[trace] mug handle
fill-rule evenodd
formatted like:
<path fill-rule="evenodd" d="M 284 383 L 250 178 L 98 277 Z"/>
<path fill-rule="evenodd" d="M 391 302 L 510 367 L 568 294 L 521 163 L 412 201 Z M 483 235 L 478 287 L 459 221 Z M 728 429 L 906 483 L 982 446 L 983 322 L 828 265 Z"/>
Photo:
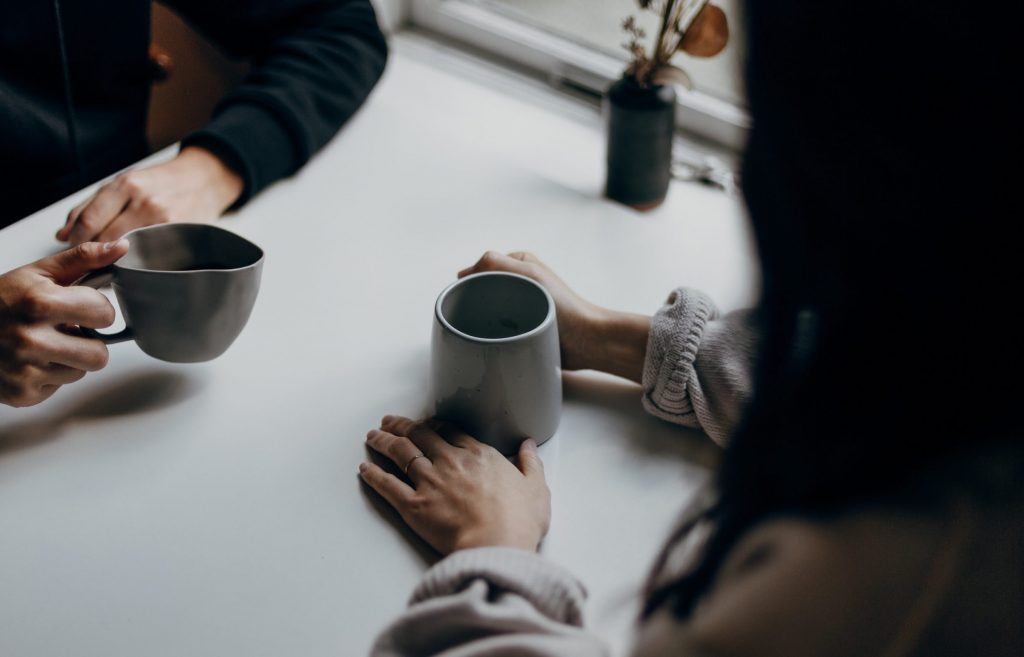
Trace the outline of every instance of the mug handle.
<path fill-rule="evenodd" d="M 98 289 L 112 283 L 116 277 L 116 269 L 111 265 L 94 271 L 87 274 L 73 284 Z M 128 341 L 134 339 L 134 334 L 126 319 L 126 327 L 118 332 L 110 334 L 101 333 L 93 329 L 85 327 L 79 327 L 85 337 L 101 340 L 108 345 Z"/>

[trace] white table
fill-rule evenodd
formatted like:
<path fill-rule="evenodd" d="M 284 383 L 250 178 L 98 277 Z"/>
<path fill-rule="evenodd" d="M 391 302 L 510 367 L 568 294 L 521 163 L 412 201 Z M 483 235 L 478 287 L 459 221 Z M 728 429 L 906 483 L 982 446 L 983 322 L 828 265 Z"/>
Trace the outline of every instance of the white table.
<path fill-rule="evenodd" d="M 112 346 L 109 366 L 31 410 L 0 407 L 0 656 L 343 656 L 364 654 L 380 629 L 401 610 L 415 582 L 433 559 L 356 480 L 365 434 L 386 412 L 418 416 L 426 410 L 428 350 L 433 300 L 456 273 L 487 249 L 532 249 L 581 292 L 602 305 L 653 313 L 673 286 L 684 283 L 708 291 L 724 310 L 752 303 L 757 266 L 738 200 L 701 186 L 675 184 L 665 207 L 643 215 L 601 199 L 603 144 L 598 113 L 520 78 L 446 53 L 417 37 L 399 37 L 385 78 L 364 110 L 299 176 L 275 186 L 223 224 L 262 245 L 268 251 L 260 297 L 246 330 L 223 357 L 208 364 L 179 366 L 152 360 L 130 343 Z M 707 438 L 648 417 L 641 410 L 638 388 L 603 375 L 566 375 L 564 417 L 558 434 L 541 449 L 555 500 L 553 525 L 543 553 L 574 571 L 591 591 L 587 620 L 619 650 L 628 641 L 639 585 L 676 515 L 716 455 Z M 57 250 L 52 235 L 82 192 L 0 232 L 0 271 Z"/>

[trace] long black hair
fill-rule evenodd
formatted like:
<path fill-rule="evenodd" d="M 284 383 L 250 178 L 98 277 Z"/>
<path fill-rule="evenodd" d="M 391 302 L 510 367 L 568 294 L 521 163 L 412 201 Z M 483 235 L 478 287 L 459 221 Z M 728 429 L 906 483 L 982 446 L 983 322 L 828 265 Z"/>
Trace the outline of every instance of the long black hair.
<path fill-rule="evenodd" d="M 725 453 L 717 479 L 717 502 L 708 514 L 716 523 L 699 568 L 651 594 L 645 614 L 671 600 L 678 615 L 687 615 L 735 543 L 752 525 L 777 514 L 826 515 L 872 500 L 933 504 L 973 469 L 941 465 L 961 463 L 986 446 L 1007 445 L 1019 460 L 1022 433 L 1017 418 L 1024 375 L 1018 305 L 1022 303 L 1020 233 L 1022 195 L 1021 104 L 1016 100 L 1022 57 L 1019 8 L 949 1 L 831 2 L 820 0 L 748 0 L 745 13 L 748 39 L 747 87 L 753 127 L 745 155 L 743 185 L 763 267 L 762 338 L 754 399 Z M 959 482 L 982 491 L 984 480 Z"/>

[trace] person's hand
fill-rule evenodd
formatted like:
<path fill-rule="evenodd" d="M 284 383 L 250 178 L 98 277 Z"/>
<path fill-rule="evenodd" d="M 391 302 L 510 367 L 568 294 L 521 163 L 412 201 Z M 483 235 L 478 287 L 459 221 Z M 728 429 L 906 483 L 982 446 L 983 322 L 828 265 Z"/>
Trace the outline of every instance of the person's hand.
<path fill-rule="evenodd" d="M 69 213 L 66 223 L 56 234 L 56 239 L 76 245 L 89 241 L 108 241 L 116 239 L 133 229 L 149 225 L 180 221 L 195 222 L 213 222 L 241 195 L 243 184 L 241 177 L 210 152 L 198 147 L 189 147 L 182 150 L 174 160 L 156 166 L 122 173 Z"/>
<path fill-rule="evenodd" d="M 595 329 L 606 311 L 582 298 L 557 276 L 550 268 L 530 252 L 514 252 L 507 255 L 494 251 L 488 251 L 473 265 L 458 272 L 459 279 L 478 272 L 501 271 L 519 274 L 535 280 L 548 290 L 555 302 L 562 355 L 562 367 L 568 370 L 586 369 L 591 367 L 591 353 L 594 347 Z"/>
<path fill-rule="evenodd" d="M 458 272 L 459 279 L 478 272 L 501 271 L 519 274 L 535 280 L 548 290 L 555 302 L 561 351 L 562 367 L 567 370 L 592 369 L 608 372 L 637 382 L 641 381 L 651 318 L 646 316 L 614 311 L 590 303 L 575 292 L 545 264 L 532 254 L 525 252 L 514 252 L 507 255 L 494 251 L 487 251 L 474 265 Z"/>
<path fill-rule="evenodd" d="M 113 263 L 128 251 L 128 240 L 105 243 L 87 243 L 0 275 L 0 403 L 16 406 L 29 406 L 47 399 L 62 385 L 80 380 L 87 372 L 101 369 L 107 364 L 108 352 L 104 342 L 76 335 L 76 327 L 105 328 L 113 323 L 116 313 L 108 300 L 97 290 L 81 286 L 68 286 L 86 273 Z"/>
<path fill-rule="evenodd" d="M 379 429 L 367 433 L 367 445 L 393 462 L 407 476 L 408 482 L 372 463 L 361 463 L 359 470 L 361 479 L 394 507 L 413 530 L 428 543 L 444 555 L 466 548 L 500 546 L 536 550 L 550 525 L 550 494 L 544 478 L 543 466 L 532 440 L 524 441 L 518 455 L 518 467 L 510 462 L 495 449 L 481 443 L 449 424 L 434 421 L 418 422 L 402 417 L 385 416 Z"/>

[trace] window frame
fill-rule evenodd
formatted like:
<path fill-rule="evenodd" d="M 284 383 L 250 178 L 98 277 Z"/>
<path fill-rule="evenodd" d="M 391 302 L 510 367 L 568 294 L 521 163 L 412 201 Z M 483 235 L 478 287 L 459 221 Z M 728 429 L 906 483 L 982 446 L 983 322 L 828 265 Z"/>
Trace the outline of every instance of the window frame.
<path fill-rule="evenodd" d="M 431 33 L 451 39 L 542 75 L 553 85 L 567 84 L 601 94 L 620 77 L 625 66 L 625 57 L 619 58 L 585 46 L 493 10 L 466 0 L 413 0 L 409 17 L 410 24 Z M 684 91 L 677 94 L 676 124 L 678 129 L 737 152 L 741 151 L 746 141 L 750 126 L 750 118 L 746 109 L 697 90 Z"/>

